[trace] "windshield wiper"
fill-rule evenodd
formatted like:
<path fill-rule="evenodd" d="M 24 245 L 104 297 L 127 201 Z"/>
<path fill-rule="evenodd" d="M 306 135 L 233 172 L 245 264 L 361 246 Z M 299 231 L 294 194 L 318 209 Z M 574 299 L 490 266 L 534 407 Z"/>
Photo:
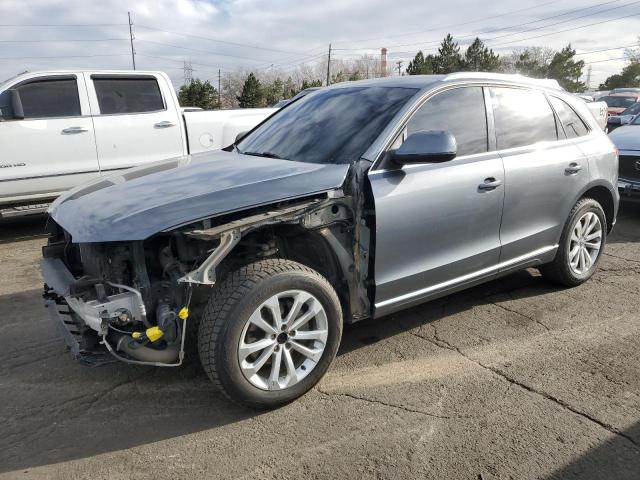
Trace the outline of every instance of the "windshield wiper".
<path fill-rule="evenodd" d="M 241 152 L 242 154 L 247 155 L 262 157 L 267 158 L 279 159 L 283 159 L 283 158 L 276 154 L 271 152 L 248 152 L 244 151 L 246 152 Z"/>

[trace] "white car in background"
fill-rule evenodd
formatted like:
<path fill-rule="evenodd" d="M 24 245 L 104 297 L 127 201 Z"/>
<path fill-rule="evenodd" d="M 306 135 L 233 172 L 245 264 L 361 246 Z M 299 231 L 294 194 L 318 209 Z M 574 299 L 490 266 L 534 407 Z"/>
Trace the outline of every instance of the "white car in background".
<path fill-rule="evenodd" d="M 189 108 L 181 109 L 169 76 L 160 72 L 124 71 L 49 71 L 23 74 L 0 84 L 0 218 L 44 212 L 51 201 L 65 191 L 107 173 L 173 157 L 219 149 L 233 143 L 238 134 L 251 129 L 277 109 L 255 109 L 200 111 Z"/>

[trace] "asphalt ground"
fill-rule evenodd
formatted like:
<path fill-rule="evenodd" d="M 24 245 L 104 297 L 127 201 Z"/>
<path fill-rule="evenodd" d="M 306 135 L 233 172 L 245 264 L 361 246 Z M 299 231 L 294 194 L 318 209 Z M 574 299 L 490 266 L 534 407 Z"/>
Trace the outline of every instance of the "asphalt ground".
<path fill-rule="evenodd" d="M 624 205 L 595 278 L 575 289 L 565 289 L 546 283 L 534 268 L 377 321 L 366 321 L 346 329 L 338 357 L 322 382 L 303 398 L 279 410 L 258 413 L 232 404 L 213 388 L 195 359 L 181 369 L 157 369 L 114 364 L 93 368 L 80 365 L 72 358 L 42 305 L 38 262 L 44 239 L 42 217 L 0 225 L 0 478 L 52 479 L 339 478 L 530 479 L 640 479 L 640 206 Z"/>

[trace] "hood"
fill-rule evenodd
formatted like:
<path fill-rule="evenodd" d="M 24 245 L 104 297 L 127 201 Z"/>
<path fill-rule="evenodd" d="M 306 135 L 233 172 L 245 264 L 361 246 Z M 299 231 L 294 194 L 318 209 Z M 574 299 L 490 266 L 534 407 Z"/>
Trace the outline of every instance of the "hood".
<path fill-rule="evenodd" d="M 619 150 L 640 150 L 640 125 L 626 125 L 616 129 L 608 135 L 610 139 Z"/>
<path fill-rule="evenodd" d="M 152 163 L 146 166 L 126 170 L 116 175 L 102 178 L 68 192 L 53 203 L 49 211 L 50 216 L 71 235 L 75 243 L 143 240 L 159 232 L 205 218 L 248 208 L 329 191 L 342 186 L 350 165 L 304 163 L 243 155 L 233 152 L 215 151 Z"/>
<path fill-rule="evenodd" d="M 621 113 L 625 110 L 626 110 L 626 107 L 609 107 L 608 110 L 608 114 L 611 115 L 618 115 Z"/>

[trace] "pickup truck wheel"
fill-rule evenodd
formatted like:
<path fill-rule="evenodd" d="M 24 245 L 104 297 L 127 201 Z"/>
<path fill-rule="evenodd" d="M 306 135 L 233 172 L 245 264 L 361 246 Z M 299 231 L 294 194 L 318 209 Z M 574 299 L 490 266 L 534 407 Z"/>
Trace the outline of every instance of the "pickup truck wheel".
<path fill-rule="evenodd" d="M 342 310 L 336 293 L 327 280 L 315 271 L 301 264 L 286 259 L 272 259 L 252 263 L 230 274 L 225 281 L 214 289 L 200 323 L 198 334 L 198 350 L 204 370 L 213 382 L 230 399 L 255 408 L 272 408 L 288 403 L 310 390 L 323 376 L 336 354 L 342 334 Z"/>
<path fill-rule="evenodd" d="M 556 256 L 552 263 L 542 266 L 540 270 L 544 277 L 558 284 L 571 287 L 579 285 L 589 279 L 595 272 L 606 242 L 606 217 L 601 206 L 596 200 L 589 198 L 583 198 L 576 203 L 570 214 L 563 231 Z"/>

